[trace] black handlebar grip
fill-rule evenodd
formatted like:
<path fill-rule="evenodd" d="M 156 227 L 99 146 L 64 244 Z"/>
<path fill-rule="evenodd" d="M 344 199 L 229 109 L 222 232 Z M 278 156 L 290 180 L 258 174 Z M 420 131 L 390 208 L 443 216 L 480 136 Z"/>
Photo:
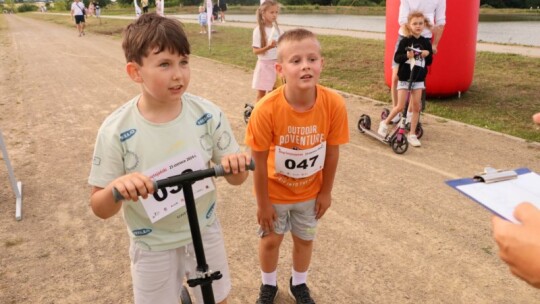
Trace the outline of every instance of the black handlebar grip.
<path fill-rule="evenodd" d="M 221 164 L 219 165 L 214 166 L 215 174 L 216 177 L 227 175 L 224 170 L 223 166 Z M 251 159 L 250 163 L 246 165 L 246 169 L 251 171 L 255 170 L 255 163 L 253 159 Z"/>
<path fill-rule="evenodd" d="M 196 181 L 202 178 L 213 176 L 217 177 L 227 175 L 222 165 L 220 164 L 208 169 L 205 169 L 188 173 L 183 176 L 185 180 L 190 179 L 187 177 L 192 177 Z M 115 202 L 117 202 L 126 199 L 122 195 L 117 189 L 113 187 L 113 195 Z M 159 182 L 165 182 L 163 181 L 170 182 L 170 178 L 166 178 L 159 181 L 153 181 L 154 189 L 156 190 L 164 186 L 159 184 Z M 253 171 L 255 168 L 255 163 L 252 158 L 251 161 L 247 166 L 246 164 L 246 169 Z M 183 175 L 178 176 L 174 176 L 171 178 L 177 178 Z"/>
<path fill-rule="evenodd" d="M 116 202 L 120 201 L 125 200 L 125 199 L 121 193 L 114 187 L 113 187 L 112 191 L 115 203 Z M 153 182 L 154 189 L 158 189 L 157 183 L 158 182 L 154 181 Z"/>

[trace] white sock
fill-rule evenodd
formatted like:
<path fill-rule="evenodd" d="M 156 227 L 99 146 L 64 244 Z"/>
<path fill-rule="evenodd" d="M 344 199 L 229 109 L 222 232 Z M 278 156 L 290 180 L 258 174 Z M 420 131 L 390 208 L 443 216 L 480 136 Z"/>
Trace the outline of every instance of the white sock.
<path fill-rule="evenodd" d="M 261 270 L 262 284 L 265 285 L 277 286 L 277 270 L 274 271 L 270 273 L 266 273 Z"/>
<path fill-rule="evenodd" d="M 292 285 L 295 286 L 302 284 L 305 284 L 307 280 L 307 276 L 308 272 L 298 272 L 293 269 L 292 270 Z"/>

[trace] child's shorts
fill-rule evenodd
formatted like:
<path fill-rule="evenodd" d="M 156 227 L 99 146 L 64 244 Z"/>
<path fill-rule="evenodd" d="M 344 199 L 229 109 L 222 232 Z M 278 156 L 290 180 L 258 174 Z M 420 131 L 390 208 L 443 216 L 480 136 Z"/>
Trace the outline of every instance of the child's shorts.
<path fill-rule="evenodd" d="M 409 86 L 409 82 L 407 81 L 398 81 L 397 89 L 400 90 L 408 90 Z M 422 80 L 422 82 L 413 82 L 412 85 L 411 89 L 413 90 L 420 89 L 425 89 L 425 84 Z"/>
<path fill-rule="evenodd" d="M 131 271 L 133 283 L 134 298 L 136 304 L 177 303 L 180 296 L 181 287 L 185 278 L 194 277 L 197 264 L 194 249 L 192 244 L 175 249 L 163 251 L 147 251 L 131 243 L 129 252 L 131 263 Z M 220 225 L 217 219 L 206 231 L 202 237 L 206 260 L 210 270 L 215 271 L 220 271 L 223 277 L 212 282 L 212 286 L 216 302 L 220 302 L 226 299 L 231 289 L 231 282 L 225 249 Z M 203 303 L 202 294 L 199 286 L 191 290 L 195 296 L 197 303 Z"/>
<path fill-rule="evenodd" d="M 264 91 L 272 91 L 276 80 L 276 75 L 275 64 L 278 60 L 258 60 L 254 72 L 252 84 L 252 88 L 257 90 Z"/>
<path fill-rule="evenodd" d="M 277 219 L 274 223 L 274 232 L 277 234 L 284 234 L 290 231 L 294 235 L 303 240 L 309 241 L 314 240 L 316 232 L 317 222 L 315 210 L 315 199 L 308 201 L 290 204 L 273 204 L 273 207 L 276 212 Z M 259 226 L 258 233 L 259 237 L 263 237 L 267 234 Z"/>

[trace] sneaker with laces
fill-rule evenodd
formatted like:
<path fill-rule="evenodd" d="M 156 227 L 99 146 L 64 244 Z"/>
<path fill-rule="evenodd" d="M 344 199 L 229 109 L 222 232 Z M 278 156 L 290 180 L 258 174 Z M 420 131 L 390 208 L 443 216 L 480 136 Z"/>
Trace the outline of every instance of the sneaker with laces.
<path fill-rule="evenodd" d="M 303 284 L 298 285 L 294 286 L 292 284 L 292 278 L 291 276 L 290 282 L 289 295 L 295 300 L 297 304 L 315 304 L 315 301 L 311 298 L 309 289 L 305 283 Z"/>
<path fill-rule="evenodd" d="M 407 139 L 409 143 L 410 144 L 415 147 L 420 147 L 421 145 L 421 144 L 416 135 L 409 135 L 408 134 Z"/>
<path fill-rule="evenodd" d="M 256 302 L 256 304 L 273 304 L 276 297 L 277 297 L 278 287 L 276 286 L 268 285 L 264 285 L 262 284 L 260 288 L 259 296 Z"/>
<path fill-rule="evenodd" d="M 386 137 L 388 132 L 388 127 L 385 121 L 381 121 L 379 125 L 378 132 L 379 135 L 383 137 Z"/>

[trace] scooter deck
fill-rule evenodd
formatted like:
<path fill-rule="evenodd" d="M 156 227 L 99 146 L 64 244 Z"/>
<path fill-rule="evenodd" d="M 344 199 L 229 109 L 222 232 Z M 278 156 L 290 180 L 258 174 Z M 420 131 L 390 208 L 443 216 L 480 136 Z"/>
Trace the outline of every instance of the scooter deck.
<path fill-rule="evenodd" d="M 362 133 L 364 133 L 386 144 L 389 144 L 389 136 L 385 137 L 383 137 L 379 134 L 378 133 L 371 130 L 366 129 L 362 127 L 360 127 L 361 134 Z"/>

